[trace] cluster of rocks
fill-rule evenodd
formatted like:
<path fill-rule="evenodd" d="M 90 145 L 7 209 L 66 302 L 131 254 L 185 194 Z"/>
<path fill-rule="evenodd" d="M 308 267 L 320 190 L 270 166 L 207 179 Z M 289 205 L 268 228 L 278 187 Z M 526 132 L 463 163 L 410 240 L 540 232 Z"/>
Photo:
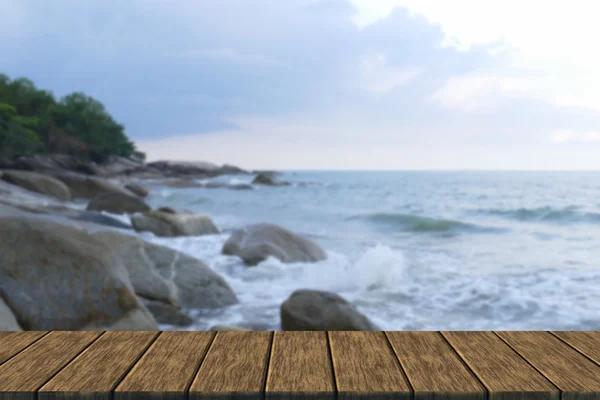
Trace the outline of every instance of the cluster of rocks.
<path fill-rule="evenodd" d="M 117 182 L 95 175 L 59 169 L 63 167 L 86 169 L 77 164 L 68 164 L 69 159 L 50 159 L 17 160 L 10 169 L 0 170 L 0 330 L 156 330 L 159 323 L 186 327 L 194 322 L 185 310 L 203 308 L 222 308 L 238 303 L 238 298 L 225 279 L 200 260 L 178 251 L 144 241 L 130 231 L 151 232 L 160 237 L 191 236 L 218 234 L 219 230 L 209 217 L 179 211 L 164 207 L 153 210 L 144 200 L 149 190 L 134 181 Z M 326 259 L 326 253 L 313 241 L 276 225 L 263 223 L 251 225 L 233 232 L 222 248 L 222 254 L 238 257 L 248 266 L 255 266 L 269 257 L 278 258 L 282 263 L 316 262 Z M 298 290 L 281 304 L 281 329 L 286 330 L 372 330 L 377 328 L 349 302 L 334 293 L 311 290 Z M 175 174 L 186 175 L 179 163 L 156 163 L 151 167 Z M 196 163 L 185 167 L 192 175 L 207 170 L 207 164 Z M 89 200 L 86 211 L 78 210 L 68 201 L 81 198 Z M 130 214 L 131 226 L 102 213 Z M 247 328 L 217 324 L 211 330 L 242 330 Z M 281 184 L 270 172 L 267 176 L 273 184 Z M 241 173 L 236 167 L 225 166 L 230 172 Z M 106 230 L 107 226 L 131 231 Z M 17 166 L 35 167 L 13 169 Z"/>

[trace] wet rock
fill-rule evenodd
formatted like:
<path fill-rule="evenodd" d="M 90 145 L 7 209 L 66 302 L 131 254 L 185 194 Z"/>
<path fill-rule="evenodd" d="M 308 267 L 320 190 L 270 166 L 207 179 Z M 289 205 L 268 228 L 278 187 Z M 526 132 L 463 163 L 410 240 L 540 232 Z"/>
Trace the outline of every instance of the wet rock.
<path fill-rule="evenodd" d="M 134 194 L 107 180 L 101 178 L 70 172 L 57 172 L 50 174 L 55 178 L 63 182 L 69 189 L 73 198 L 82 198 L 91 199 L 103 193 L 118 193 L 130 195 Z"/>
<path fill-rule="evenodd" d="M 220 233 L 218 229 L 210 218 L 206 216 L 191 214 L 176 213 L 176 214 L 162 212 L 157 210 L 130 217 L 135 230 L 140 232 L 149 231 L 160 237 L 195 236 Z"/>
<path fill-rule="evenodd" d="M 358 311 L 354 305 L 335 293 L 315 290 L 297 290 L 282 304 L 280 310 L 282 330 L 299 331 L 359 331 L 380 330 L 369 319 Z"/>
<path fill-rule="evenodd" d="M 11 170 L 4 170 L 1 179 L 7 182 L 20 187 L 24 189 L 50 196 L 63 201 L 70 201 L 72 197 L 68 187 L 61 181 L 49 176 L 34 172 Z"/>
<path fill-rule="evenodd" d="M 242 229 L 236 230 L 223 246 L 222 250 L 222 254 L 239 256 L 247 265 L 252 266 L 256 265 L 263 261 L 270 256 L 274 257 L 285 263 L 306 262 L 315 262 L 325 260 L 327 257 L 325 252 L 315 243 L 308 239 L 287 230 L 277 225 L 265 223 L 250 225 Z"/>
<path fill-rule="evenodd" d="M 236 295 L 231 288 L 223 278 L 200 260 L 169 248 L 146 242 L 136 237 L 113 231 L 97 232 L 94 237 L 100 240 L 115 252 L 123 262 L 128 272 L 136 294 L 150 300 L 158 301 L 178 307 L 193 308 L 221 308 L 238 302 Z"/>
<path fill-rule="evenodd" d="M 89 203 L 87 207 L 87 211 L 103 211 L 115 214 L 133 214 L 139 212 L 149 211 L 152 208 L 139 197 L 120 193 L 102 193 L 93 198 Z"/>
<path fill-rule="evenodd" d="M 130 182 L 123 187 L 136 195 L 140 197 L 147 197 L 149 193 L 149 190 L 145 187 L 140 184 L 132 182 Z"/>
<path fill-rule="evenodd" d="M 26 217 L 1 217 L 0 222 L 0 294 L 15 315 L 23 330 L 62 330 L 103 329 L 154 330 L 158 329 L 156 321 L 135 295 L 129 276 L 123 264 L 106 245 L 83 230 L 49 221 Z"/>

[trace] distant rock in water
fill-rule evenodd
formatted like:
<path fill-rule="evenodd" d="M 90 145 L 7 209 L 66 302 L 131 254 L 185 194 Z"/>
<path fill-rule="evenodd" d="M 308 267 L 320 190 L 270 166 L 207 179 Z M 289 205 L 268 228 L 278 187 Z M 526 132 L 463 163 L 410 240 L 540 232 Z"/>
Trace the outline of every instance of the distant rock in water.
<path fill-rule="evenodd" d="M 115 214 L 133 214 L 139 212 L 143 212 L 151 210 L 151 207 L 144 202 L 139 196 L 133 196 L 121 193 L 103 193 L 98 195 L 91 200 L 87 206 L 87 210 L 92 211 L 103 211 Z"/>
<path fill-rule="evenodd" d="M 282 330 L 287 331 L 363 331 L 380 330 L 369 319 L 358 311 L 355 306 L 340 296 L 334 293 L 324 291 L 306 290 L 296 290 L 281 306 L 280 310 Z"/>
<path fill-rule="evenodd" d="M 115 256 L 107 246 L 83 230 L 49 221 L 26 217 L 0 217 L 0 294 L 7 306 L 12 310 L 22 329 L 27 330 L 158 330 L 157 322 L 139 300 L 135 294 L 122 260 Z"/>
<path fill-rule="evenodd" d="M 291 184 L 285 181 L 280 181 L 276 178 L 274 174 L 266 172 L 261 172 L 256 176 L 252 182 L 252 184 L 260 185 L 275 186 L 286 186 Z"/>
<path fill-rule="evenodd" d="M 50 176 L 34 172 L 11 170 L 4 170 L 0 179 L 24 189 L 32 191 L 56 198 L 63 201 L 70 201 L 72 197 L 68 187 L 62 182 Z"/>
<path fill-rule="evenodd" d="M 277 225 L 264 223 L 251 225 L 241 229 L 236 230 L 223 246 L 222 253 L 226 255 L 235 255 L 240 257 L 247 265 L 252 266 L 256 265 L 265 260 L 267 257 L 272 256 L 285 263 L 306 262 L 315 262 L 327 259 L 326 253 L 315 243 L 308 239 L 287 230 Z"/>
<path fill-rule="evenodd" d="M 132 216 L 131 221 L 135 230 L 140 232 L 147 231 L 151 232 L 160 237 L 195 236 L 220 233 L 218 229 L 209 217 L 200 215 L 178 213 L 174 214 L 155 210 Z"/>
<path fill-rule="evenodd" d="M 165 161 L 155 161 L 157 162 L 148 163 L 147 166 L 161 172 L 165 176 L 184 176 L 184 175 L 200 177 L 213 177 L 228 174 L 246 174 L 247 172 L 235 166 L 227 165 L 219 166 L 215 164 L 207 162 Z"/>

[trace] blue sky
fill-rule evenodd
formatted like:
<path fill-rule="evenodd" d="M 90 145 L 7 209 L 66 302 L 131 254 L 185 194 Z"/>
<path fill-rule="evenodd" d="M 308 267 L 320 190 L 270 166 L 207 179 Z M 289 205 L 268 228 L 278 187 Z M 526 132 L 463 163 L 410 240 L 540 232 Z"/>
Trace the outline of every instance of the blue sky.
<path fill-rule="evenodd" d="M 593 2 L 575 0 L 566 5 L 537 2 L 457 0 L 453 2 L 426 0 L 61 0 L 0 0 L 0 70 L 12 77 L 25 76 L 60 95 L 81 90 L 101 100 L 150 159 L 203 160 L 236 164 L 249 168 L 318 169 L 600 169 L 600 62 L 595 40 L 600 32 L 593 18 L 597 10 Z"/>

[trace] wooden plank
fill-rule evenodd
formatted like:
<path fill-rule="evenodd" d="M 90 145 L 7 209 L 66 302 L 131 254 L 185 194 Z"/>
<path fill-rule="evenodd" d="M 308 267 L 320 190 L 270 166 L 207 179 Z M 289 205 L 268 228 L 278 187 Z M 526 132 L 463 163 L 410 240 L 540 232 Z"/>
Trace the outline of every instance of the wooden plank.
<path fill-rule="evenodd" d="M 496 333 L 518 352 L 551 381 L 563 391 L 562 396 L 563 400 L 585 399 L 590 400 L 600 400 L 600 367 L 548 332 L 535 332 L 531 331 L 509 332 L 505 331 Z"/>
<path fill-rule="evenodd" d="M 521 400 L 525 399 L 540 400 L 559 400 L 561 392 L 497 336 L 493 332 L 465 331 L 447 331 L 442 334 L 483 384 L 488 389 L 490 398 L 505 400 Z"/>
<path fill-rule="evenodd" d="M 173 331 L 168 331 L 161 334 L 144 355 L 136 364 L 114 391 L 115 400 L 149 399 L 153 398 L 170 399 L 183 399 L 214 337 L 215 332 Z"/>
<path fill-rule="evenodd" d="M 0 399 L 10 399 L 14 400 L 35 399 L 35 391 L 39 388 L 95 340 L 100 336 L 101 332 L 54 331 L 48 334 L 5 363 L 0 368 Z"/>
<path fill-rule="evenodd" d="M 5 362 L 48 333 L 44 331 L 4 331 L 0 333 L 0 365 Z"/>
<path fill-rule="evenodd" d="M 231 331 L 217 332 L 214 340 L 191 385 L 189 392 L 189 399 L 210 399 L 240 397 L 247 399 L 262 399 L 264 390 L 265 380 L 272 338 L 272 333 L 264 331 L 241 332 Z"/>
<path fill-rule="evenodd" d="M 111 331 L 106 333 L 90 346 L 39 390 L 38 395 L 38 400 L 49 400 L 69 398 L 101 399 L 110 400 L 112 391 L 119 381 L 129 370 L 149 346 L 159 333 L 155 331 Z"/>
<path fill-rule="evenodd" d="M 283 399 L 304 397 L 306 398 L 335 399 L 336 393 L 328 341 L 327 332 L 288 331 L 274 332 L 274 334 L 265 392 L 266 399 Z"/>
<path fill-rule="evenodd" d="M 487 394 L 485 389 L 443 337 L 437 332 L 385 332 L 415 392 L 415 400 L 455 399 L 474 400 L 485 400 Z"/>
<path fill-rule="evenodd" d="M 572 346 L 600 365 L 600 331 L 553 331 L 552 333 Z"/>
<path fill-rule="evenodd" d="M 333 331 L 328 333 L 330 341 L 332 361 L 339 399 L 367 398 L 372 399 L 410 399 L 413 393 L 400 366 L 397 358 L 390 346 L 383 332 L 373 331 L 364 332 L 358 331 Z"/>

